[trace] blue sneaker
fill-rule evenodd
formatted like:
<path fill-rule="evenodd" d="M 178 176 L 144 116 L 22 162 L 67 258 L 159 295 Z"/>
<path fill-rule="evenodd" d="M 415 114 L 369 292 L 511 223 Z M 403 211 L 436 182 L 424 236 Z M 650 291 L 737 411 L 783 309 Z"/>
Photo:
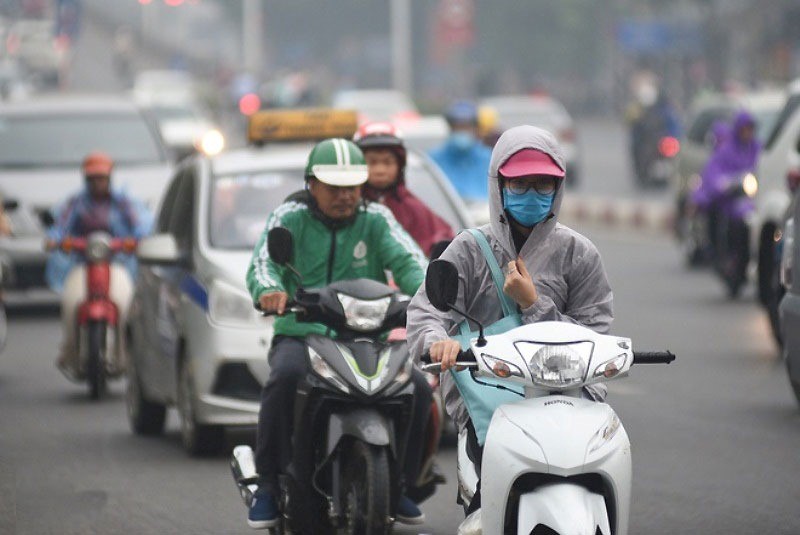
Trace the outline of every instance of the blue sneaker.
<path fill-rule="evenodd" d="M 425 516 L 416 504 L 411 499 L 406 496 L 402 496 L 398 504 L 396 517 L 397 521 L 404 524 L 415 525 L 422 524 L 425 520 Z"/>
<path fill-rule="evenodd" d="M 248 518 L 248 525 L 254 529 L 265 529 L 273 527 L 277 525 L 279 520 L 279 513 L 276 501 L 271 492 L 266 489 L 258 489 L 254 495 L 249 511 Z"/>

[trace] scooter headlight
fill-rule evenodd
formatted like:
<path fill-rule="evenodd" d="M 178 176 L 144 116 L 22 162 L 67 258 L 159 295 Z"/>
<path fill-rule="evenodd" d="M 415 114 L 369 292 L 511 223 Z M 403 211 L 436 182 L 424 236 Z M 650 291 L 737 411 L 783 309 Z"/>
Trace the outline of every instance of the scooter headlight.
<path fill-rule="evenodd" d="M 99 262 L 109 258 L 111 255 L 111 237 L 106 234 L 98 234 L 90 237 L 88 241 L 85 254 L 87 259 L 91 262 Z"/>
<path fill-rule="evenodd" d="M 345 393 L 350 393 L 350 388 L 337 372 L 310 346 L 308 348 L 309 360 L 313 371 L 320 377 L 338 388 Z"/>
<path fill-rule="evenodd" d="M 533 382 L 542 386 L 554 388 L 567 388 L 577 386 L 584 382 L 587 374 L 587 368 L 593 349 L 594 343 L 589 341 L 566 344 L 543 344 L 531 342 L 517 342 L 515 345 L 518 351 L 528 364 Z"/>
<path fill-rule="evenodd" d="M 357 331 L 364 332 L 372 331 L 380 327 L 384 321 L 391 302 L 391 297 L 386 297 L 374 300 L 363 300 L 341 293 L 337 293 L 337 297 L 344 311 L 347 327 Z"/>

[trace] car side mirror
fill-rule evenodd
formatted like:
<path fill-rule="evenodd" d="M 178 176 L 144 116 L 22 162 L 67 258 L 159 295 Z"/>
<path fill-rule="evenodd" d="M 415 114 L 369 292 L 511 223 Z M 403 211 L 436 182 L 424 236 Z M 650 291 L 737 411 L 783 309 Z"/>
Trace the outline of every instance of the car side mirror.
<path fill-rule="evenodd" d="M 271 259 L 279 265 L 283 266 L 289 263 L 293 255 L 293 238 L 291 232 L 287 229 L 283 227 L 273 227 L 268 233 L 267 240 L 268 252 Z"/>
<path fill-rule="evenodd" d="M 455 265 L 445 260 L 438 259 L 431 262 L 428 266 L 425 281 L 425 289 L 428 299 L 434 307 L 441 311 L 446 312 L 452 309 L 453 305 L 455 305 L 458 293 L 458 272 Z"/>
<path fill-rule="evenodd" d="M 158 234 L 141 239 L 137 248 L 137 259 L 144 264 L 165 265 L 176 265 L 182 262 L 184 258 L 180 251 L 174 236 L 170 234 Z"/>

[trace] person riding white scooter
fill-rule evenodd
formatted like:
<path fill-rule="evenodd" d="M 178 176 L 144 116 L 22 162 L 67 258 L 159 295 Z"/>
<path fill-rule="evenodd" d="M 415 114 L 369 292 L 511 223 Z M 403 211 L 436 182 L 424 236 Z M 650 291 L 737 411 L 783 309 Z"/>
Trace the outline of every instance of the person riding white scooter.
<path fill-rule="evenodd" d="M 563 153 L 552 133 L 533 126 L 518 126 L 503 133 L 493 150 L 488 179 L 491 221 L 485 226 L 458 235 L 440 257 L 456 266 L 459 280 L 459 290 L 455 306 L 488 328 L 486 333 L 501 332 L 521 325 L 545 321 L 561 321 L 581 325 L 599 333 L 608 333 L 613 317 L 613 296 L 599 253 L 590 240 L 556 221 L 564 193 L 565 163 Z M 460 332 L 465 335 L 477 328 L 474 323 L 466 324 L 460 315 L 438 310 L 432 305 L 423 286 L 413 298 L 408 310 L 408 338 L 412 354 L 418 358 L 427 353 L 446 370 L 452 367 L 464 346 L 449 337 Z M 462 379 L 455 373 L 441 376 L 447 411 L 457 424 L 460 436 L 470 435 L 473 452 L 480 454 L 492 412 L 487 410 L 480 419 L 468 413 L 460 390 L 473 381 Z M 584 396 L 595 401 L 604 400 L 607 390 L 604 385 L 590 385 L 584 389 Z M 503 266 L 503 280 L 496 282 L 490 262 Z M 480 507 L 480 496 L 470 501 L 469 514 Z M 486 392 L 476 395 L 489 399 L 494 388 L 486 387 Z"/>
<path fill-rule="evenodd" d="M 142 204 L 111 188 L 111 177 L 114 163 L 110 155 L 100 152 L 92 152 L 84 158 L 81 169 L 85 182 L 85 188 L 72 196 L 56 211 L 54 224 L 48 232 L 48 243 L 59 244 L 66 238 L 82 238 L 100 230 L 116 238 L 141 238 L 149 232 L 152 222 L 152 216 Z M 62 344 L 55 366 L 68 378 L 75 381 L 80 380 L 75 321 L 77 306 L 86 298 L 86 270 L 80 255 L 66 253 L 61 250 L 51 250 L 46 267 L 46 278 L 50 288 L 61 294 Z M 118 254 L 111 267 L 109 294 L 120 313 L 119 326 L 123 325 L 132 296 L 136 264 L 134 256 Z M 118 368 L 121 372 L 125 366 L 124 344 L 118 343 Z M 125 338 L 118 334 L 117 339 L 122 343 Z"/>

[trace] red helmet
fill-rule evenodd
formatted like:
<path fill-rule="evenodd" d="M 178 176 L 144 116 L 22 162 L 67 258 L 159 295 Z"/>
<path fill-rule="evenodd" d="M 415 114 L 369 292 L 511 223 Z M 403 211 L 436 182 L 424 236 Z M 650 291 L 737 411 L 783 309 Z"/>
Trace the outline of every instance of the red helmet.
<path fill-rule="evenodd" d="M 85 176 L 98 175 L 110 176 L 114 163 L 111 157 L 105 153 L 97 151 L 88 154 L 84 159 L 82 163 L 82 171 Z"/>
<path fill-rule="evenodd" d="M 367 122 L 359 127 L 353 138 L 353 140 L 363 152 L 376 148 L 390 149 L 398 156 L 400 170 L 404 169 L 406 164 L 407 152 L 404 142 L 399 132 L 391 123 L 385 122 Z"/>

